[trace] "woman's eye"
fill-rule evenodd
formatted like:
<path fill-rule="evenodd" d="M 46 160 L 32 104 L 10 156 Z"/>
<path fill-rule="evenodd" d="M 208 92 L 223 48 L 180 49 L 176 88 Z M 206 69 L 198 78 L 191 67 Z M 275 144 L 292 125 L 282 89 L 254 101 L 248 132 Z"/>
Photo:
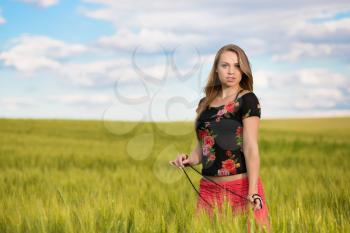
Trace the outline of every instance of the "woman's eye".
<path fill-rule="evenodd" d="M 235 67 L 239 68 L 241 66 L 238 64 L 236 64 Z"/>
<path fill-rule="evenodd" d="M 226 67 L 228 65 L 225 64 L 223 65 L 222 66 L 222 67 Z"/>

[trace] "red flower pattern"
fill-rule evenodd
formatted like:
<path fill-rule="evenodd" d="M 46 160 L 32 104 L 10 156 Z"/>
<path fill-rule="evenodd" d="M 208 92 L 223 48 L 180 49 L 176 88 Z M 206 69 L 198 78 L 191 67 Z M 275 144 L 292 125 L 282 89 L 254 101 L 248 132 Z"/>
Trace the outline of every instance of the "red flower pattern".
<path fill-rule="evenodd" d="M 222 162 L 222 167 L 226 169 L 232 174 L 236 174 L 236 167 L 234 161 L 231 159 L 229 159 Z"/>
<path fill-rule="evenodd" d="M 199 135 L 200 135 L 202 147 L 203 156 L 208 157 L 207 161 L 206 162 L 206 166 L 208 166 L 212 164 L 215 160 L 216 158 L 214 144 L 215 146 L 215 140 L 214 138 L 218 135 L 214 135 L 210 128 L 209 129 L 210 123 L 211 122 L 205 122 L 205 127 L 198 130 Z"/>
<path fill-rule="evenodd" d="M 228 103 L 228 104 L 224 106 L 224 109 L 228 112 L 233 113 L 235 109 L 235 105 L 232 101 L 231 103 Z"/>
<path fill-rule="evenodd" d="M 216 122 L 220 122 L 221 118 L 223 118 L 224 114 L 226 116 L 228 114 L 234 114 L 236 110 L 236 106 L 237 107 L 239 106 L 239 102 L 233 101 L 234 102 L 230 102 L 224 105 L 224 107 L 217 112 L 217 115 Z"/>
<path fill-rule="evenodd" d="M 200 138 L 203 138 L 208 135 L 207 131 L 205 130 L 199 130 L 199 134 Z"/>
<path fill-rule="evenodd" d="M 205 136 L 204 139 L 204 143 L 205 147 L 212 147 L 215 143 L 215 142 L 212 136 Z"/>
<path fill-rule="evenodd" d="M 210 161 L 214 161 L 216 158 L 215 154 L 210 154 L 209 159 Z"/>

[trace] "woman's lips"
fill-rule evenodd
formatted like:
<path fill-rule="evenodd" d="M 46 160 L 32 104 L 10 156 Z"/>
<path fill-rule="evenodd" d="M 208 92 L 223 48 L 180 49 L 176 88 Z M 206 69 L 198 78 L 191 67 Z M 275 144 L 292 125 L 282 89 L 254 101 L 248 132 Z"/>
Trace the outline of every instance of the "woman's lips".
<path fill-rule="evenodd" d="M 234 81 L 236 79 L 233 77 L 227 77 L 227 79 L 226 77 L 227 81 Z"/>

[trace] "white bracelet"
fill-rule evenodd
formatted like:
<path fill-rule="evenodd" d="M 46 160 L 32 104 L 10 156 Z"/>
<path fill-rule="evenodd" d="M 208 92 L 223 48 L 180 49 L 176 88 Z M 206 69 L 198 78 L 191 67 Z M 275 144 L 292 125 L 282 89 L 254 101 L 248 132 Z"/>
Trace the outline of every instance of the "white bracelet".
<path fill-rule="evenodd" d="M 260 202 L 260 207 L 263 208 L 263 201 L 260 195 L 258 194 L 253 194 L 252 196 L 254 204 L 255 202 L 255 201 L 257 198 Z M 257 197 L 254 197 L 255 196 Z"/>

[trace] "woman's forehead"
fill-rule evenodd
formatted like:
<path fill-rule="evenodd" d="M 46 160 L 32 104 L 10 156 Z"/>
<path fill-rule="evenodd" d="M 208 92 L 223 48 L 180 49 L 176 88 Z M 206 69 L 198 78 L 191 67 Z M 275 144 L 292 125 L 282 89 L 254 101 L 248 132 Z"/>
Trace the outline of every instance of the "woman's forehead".
<path fill-rule="evenodd" d="M 226 51 L 222 53 L 219 59 L 220 62 L 233 63 L 237 63 L 238 59 L 238 58 L 235 52 L 230 51 Z"/>

